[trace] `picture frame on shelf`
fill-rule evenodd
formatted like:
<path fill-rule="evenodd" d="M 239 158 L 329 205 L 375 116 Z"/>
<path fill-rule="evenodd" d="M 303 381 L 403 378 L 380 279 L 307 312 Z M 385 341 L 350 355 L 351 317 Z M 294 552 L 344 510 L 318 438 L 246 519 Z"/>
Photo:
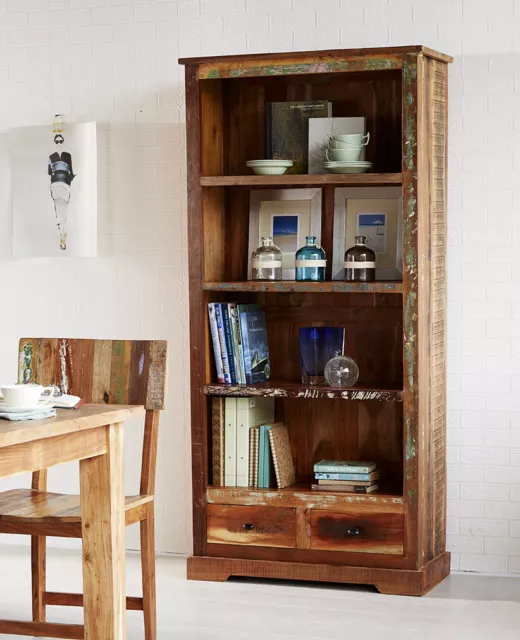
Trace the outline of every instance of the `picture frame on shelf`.
<path fill-rule="evenodd" d="M 305 244 L 305 236 L 311 235 L 316 236 L 318 244 L 321 240 L 321 189 L 317 188 L 303 189 L 251 190 L 250 201 L 248 258 L 248 280 L 252 280 L 251 257 L 252 252 L 259 247 L 263 236 L 272 236 L 275 245 L 279 247 L 282 253 L 282 280 L 295 280 L 295 252 Z"/>
<path fill-rule="evenodd" d="M 353 188 L 339 188 L 335 190 L 334 225 L 332 280 L 344 280 L 344 255 L 346 250 L 354 245 L 356 235 L 367 235 L 366 245 L 376 252 L 376 280 L 402 280 L 402 200 L 400 187 L 377 187 Z"/>

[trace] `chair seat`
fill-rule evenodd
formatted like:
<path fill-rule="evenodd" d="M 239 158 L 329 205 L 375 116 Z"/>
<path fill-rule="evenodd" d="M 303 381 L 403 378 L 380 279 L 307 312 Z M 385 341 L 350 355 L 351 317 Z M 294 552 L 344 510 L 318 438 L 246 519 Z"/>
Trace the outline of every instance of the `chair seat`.
<path fill-rule="evenodd" d="M 61 494 L 29 489 L 16 489 L 0 493 L 0 522 L 13 522 L 59 524 L 81 524 L 80 499 L 78 495 Z M 127 513 L 143 505 L 153 501 L 153 496 L 147 495 L 131 496 L 125 498 L 126 503 L 125 507 Z"/>

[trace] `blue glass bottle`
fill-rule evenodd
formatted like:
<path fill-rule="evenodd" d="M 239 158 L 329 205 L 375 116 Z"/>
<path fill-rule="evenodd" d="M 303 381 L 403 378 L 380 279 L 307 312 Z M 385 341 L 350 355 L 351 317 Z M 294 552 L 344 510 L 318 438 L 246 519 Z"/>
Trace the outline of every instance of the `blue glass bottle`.
<path fill-rule="evenodd" d="M 325 281 L 326 254 L 324 249 L 316 245 L 316 236 L 306 236 L 306 245 L 296 252 L 295 271 L 295 277 L 296 281 Z"/>

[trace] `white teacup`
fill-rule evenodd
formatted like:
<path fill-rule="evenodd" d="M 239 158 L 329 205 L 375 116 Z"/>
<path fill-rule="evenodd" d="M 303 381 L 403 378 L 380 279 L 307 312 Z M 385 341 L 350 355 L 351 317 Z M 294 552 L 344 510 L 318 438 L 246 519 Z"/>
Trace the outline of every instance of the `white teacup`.
<path fill-rule="evenodd" d="M 14 385 L 5 385 L 0 387 L 0 391 L 4 400 L 4 407 L 11 407 L 15 408 L 22 407 L 28 407 L 45 406 L 49 405 L 52 401 L 55 391 L 53 386 L 46 387 L 36 384 L 16 384 Z M 40 401 L 43 391 L 49 391 L 49 395 Z"/>
<path fill-rule="evenodd" d="M 370 134 L 369 133 L 365 134 L 343 134 L 333 135 L 330 139 L 330 146 L 334 146 L 334 141 L 342 144 L 337 148 L 344 148 L 343 145 L 354 146 L 354 147 L 365 146 L 369 144 L 370 138 Z"/>
<path fill-rule="evenodd" d="M 348 149 L 332 149 L 328 148 L 326 151 L 326 159 L 329 161 L 337 161 L 348 162 L 359 161 L 361 156 L 362 151 L 363 147 L 352 147 Z"/>

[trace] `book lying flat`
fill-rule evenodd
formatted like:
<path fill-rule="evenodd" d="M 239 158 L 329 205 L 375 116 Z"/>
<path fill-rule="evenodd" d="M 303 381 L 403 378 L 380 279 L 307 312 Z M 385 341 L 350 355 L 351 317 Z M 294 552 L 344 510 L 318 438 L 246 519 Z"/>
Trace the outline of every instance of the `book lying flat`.
<path fill-rule="evenodd" d="M 378 489 L 378 485 L 365 486 L 355 485 L 345 485 L 341 486 L 333 485 L 328 485 L 314 484 L 310 487 L 315 491 L 325 491 L 336 492 L 355 493 L 366 494 L 374 492 Z"/>
<path fill-rule="evenodd" d="M 379 471 L 375 471 L 371 473 L 324 473 L 316 472 L 315 475 L 316 480 L 346 481 L 351 484 L 371 481 L 379 479 Z"/>
<path fill-rule="evenodd" d="M 318 485 L 331 485 L 340 487 L 343 486 L 370 486 L 374 484 L 376 479 L 365 481 L 351 480 L 347 481 L 343 480 L 318 479 Z"/>
<path fill-rule="evenodd" d="M 66 408 L 73 409 L 78 408 L 84 403 L 79 396 L 63 394 L 54 398 L 52 404 L 56 408 Z"/>
<path fill-rule="evenodd" d="M 344 461 L 322 460 L 314 465 L 314 472 L 329 473 L 370 473 L 376 469 L 376 462 L 354 461 Z"/>

